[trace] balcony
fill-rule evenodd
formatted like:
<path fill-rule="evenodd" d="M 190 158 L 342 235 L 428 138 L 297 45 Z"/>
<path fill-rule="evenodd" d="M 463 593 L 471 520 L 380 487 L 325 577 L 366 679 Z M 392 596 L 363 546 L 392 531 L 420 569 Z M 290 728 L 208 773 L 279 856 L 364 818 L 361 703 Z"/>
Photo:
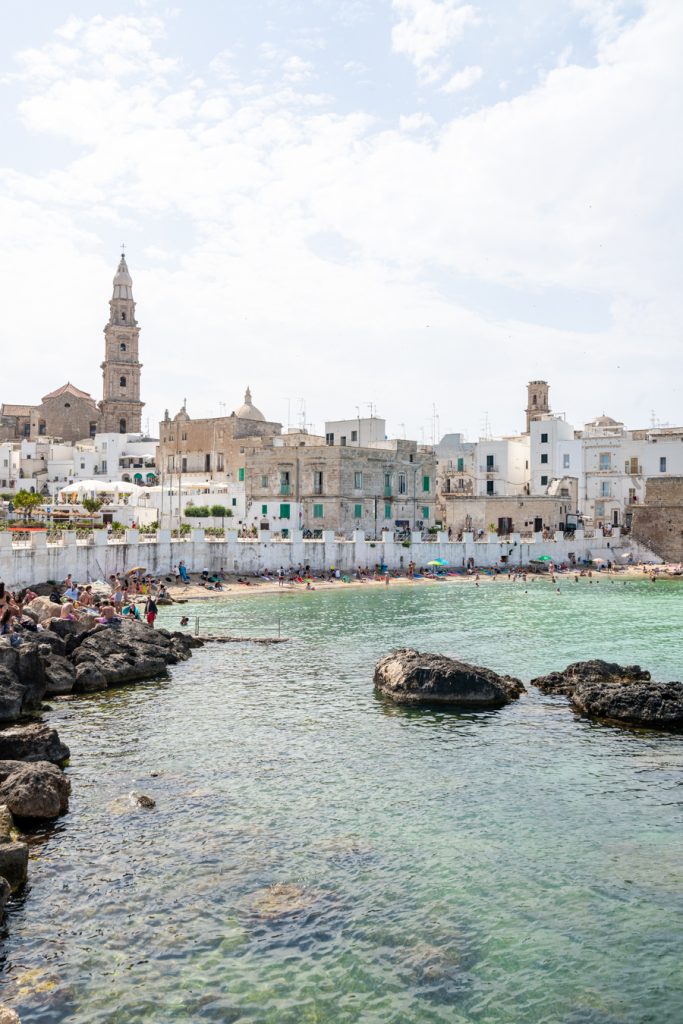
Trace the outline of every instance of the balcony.
<path fill-rule="evenodd" d="M 490 465 L 479 465 L 479 473 L 498 473 L 500 470 L 497 464 Z"/>
<path fill-rule="evenodd" d="M 291 485 L 287 483 L 280 483 L 280 496 L 291 496 Z"/>

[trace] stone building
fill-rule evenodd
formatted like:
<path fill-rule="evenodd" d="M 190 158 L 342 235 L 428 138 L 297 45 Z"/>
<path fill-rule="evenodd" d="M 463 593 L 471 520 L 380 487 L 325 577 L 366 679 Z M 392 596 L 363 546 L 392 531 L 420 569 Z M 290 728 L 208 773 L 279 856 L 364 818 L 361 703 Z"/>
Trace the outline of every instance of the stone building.
<path fill-rule="evenodd" d="M 230 504 L 235 514 L 241 517 L 244 513 L 245 477 L 245 457 L 247 446 L 258 445 L 262 439 L 280 435 L 282 427 L 280 423 L 266 420 L 262 412 L 253 405 L 250 389 L 246 389 L 244 404 L 227 416 L 192 419 L 187 411 L 186 403 L 172 419 L 167 411 L 160 425 L 156 464 L 162 482 L 174 477 L 188 483 L 207 480 L 229 485 Z"/>
<path fill-rule="evenodd" d="M 123 254 L 114 278 L 109 320 L 105 328 L 105 358 L 103 364 L 103 398 L 99 405 L 91 395 L 68 382 L 43 397 L 39 405 L 25 405 L 6 403 L 0 404 L 0 441 L 34 440 L 45 437 L 74 442 L 94 437 L 97 432 L 119 432 L 124 434 L 141 430 L 140 367 L 138 356 L 139 328 L 135 319 L 135 306 L 132 293 L 132 281 Z"/>
<path fill-rule="evenodd" d="M 302 529 L 316 535 L 326 529 L 349 535 L 354 530 L 361 530 L 375 538 L 384 530 L 406 531 L 425 529 L 435 525 L 436 457 L 432 449 L 426 449 L 409 440 L 388 440 L 371 442 L 362 447 L 327 442 L 323 436 L 294 433 L 271 438 L 245 452 L 246 476 L 246 520 L 260 528 L 287 535 L 291 529 Z"/>
<path fill-rule="evenodd" d="M 574 529 L 578 524 L 574 511 L 576 504 L 575 490 L 570 487 L 564 488 L 564 493 L 553 496 L 548 495 L 486 496 L 475 497 L 467 494 L 449 493 L 442 495 L 445 506 L 445 527 L 453 532 L 456 538 L 466 532 L 483 533 L 494 533 L 503 536 L 515 533 L 526 535 L 544 532 L 550 534 L 556 532 Z"/>
<path fill-rule="evenodd" d="M 644 503 L 631 506 L 627 514 L 627 521 L 631 526 L 633 537 L 645 545 L 666 562 L 683 563 L 683 475 L 657 479 L 647 478 Z"/>

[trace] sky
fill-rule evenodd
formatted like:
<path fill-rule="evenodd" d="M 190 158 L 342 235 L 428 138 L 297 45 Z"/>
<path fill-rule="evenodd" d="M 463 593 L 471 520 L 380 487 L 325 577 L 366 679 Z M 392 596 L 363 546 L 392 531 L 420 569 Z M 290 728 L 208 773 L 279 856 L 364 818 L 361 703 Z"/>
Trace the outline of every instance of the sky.
<path fill-rule="evenodd" d="M 140 323 L 144 422 L 154 434 L 165 407 L 174 415 L 186 396 L 190 416 L 216 415 L 240 407 L 247 384 L 266 418 L 322 432 L 324 421 L 374 413 L 386 418 L 388 434 L 425 441 L 456 430 L 471 438 L 523 431 L 527 380 L 548 379 L 552 408 L 578 427 L 603 411 L 632 427 L 682 422 L 683 3 L 677 0 L 199 0 L 170 5 L 152 0 L 5 0 L 0 53 L 2 285 L 0 401 L 33 403 L 68 379 L 100 399 L 104 325 L 121 243 L 125 243 Z"/>

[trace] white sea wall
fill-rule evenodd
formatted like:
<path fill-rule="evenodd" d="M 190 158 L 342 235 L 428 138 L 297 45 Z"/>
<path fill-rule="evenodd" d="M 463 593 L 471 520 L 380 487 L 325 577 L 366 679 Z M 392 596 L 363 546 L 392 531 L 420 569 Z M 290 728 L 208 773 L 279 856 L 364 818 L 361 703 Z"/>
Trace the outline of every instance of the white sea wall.
<path fill-rule="evenodd" d="M 128 529 L 122 541 L 108 538 L 104 532 L 95 532 L 89 541 L 77 540 L 75 533 L 65 533 L 58 543 L 47 545 L 45 533 L 34 533 L 28 541 L 13 542 L 9 532 L 0 533 L 0 577 L 11 589 L 49 581 L 62 581 L 70 572 L 78 582 L 105 578 L 138 566 L 155 575 L 168 575 L 170 568 L 183 560 L 189 572 L 224 570 L 231 573 L 249 574 L 307 565 L 315 571 L 337 567 L 346 574 L 358 567 L 374 567 L 378 562 L 393 569 L 406 568 L 411 559 L 420 568 L 436 558 L 445 559 L 453 567 L 465 566 L 470 558 L 480 567 L 506 564 L 525 565 L 543 554 L 559 563 L 574 556 L 578 560 L 602 557 L 614 561 L 616 549 L 623 556 L 628 549 L 628 541 L 619 537 L 619 530 L 606 537 L 599 530 L 595 536 L 586 537 L 579 531 L 572 540 L 559 533 L 551 540 L 544 540 L 540 533 L 530 542 L 514 534 L 508 542 L 493 535 L 475 542 L 473 534 L 465 534 L 463 541 L 449 541 L 445 532 L 432 541 L 424 541 L 419 533 L 414 535 L 408 548 L 388 531 L 377 541 L 368 541 L 360 531 L 349 540 L 337 540 L 332 532 L 325 532 L 321 540 L 304 540 L 301 531 L 294 531 L 287 541 L 274 541 L 263 535 L 255 539 L 238 539 L 236 531 L 227 531 L 224 539 L 206 538 L 202 529 L 192 530 L 188 539 L 172 539 L 170 531 L 160 531 L 150 539 Z"/>

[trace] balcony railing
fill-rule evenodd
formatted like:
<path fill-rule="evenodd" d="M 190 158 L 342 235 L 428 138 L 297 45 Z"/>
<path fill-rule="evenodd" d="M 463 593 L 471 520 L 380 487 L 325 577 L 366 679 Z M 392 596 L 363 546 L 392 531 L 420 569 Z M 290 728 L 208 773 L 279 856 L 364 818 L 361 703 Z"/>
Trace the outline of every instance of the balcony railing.
<path fill-rule="evenodd" d="M 499 468 L 497 464 L 491 465 L 480 465 L 479 470 L 482 473 L 495 473 L 499 472 Z"/>

